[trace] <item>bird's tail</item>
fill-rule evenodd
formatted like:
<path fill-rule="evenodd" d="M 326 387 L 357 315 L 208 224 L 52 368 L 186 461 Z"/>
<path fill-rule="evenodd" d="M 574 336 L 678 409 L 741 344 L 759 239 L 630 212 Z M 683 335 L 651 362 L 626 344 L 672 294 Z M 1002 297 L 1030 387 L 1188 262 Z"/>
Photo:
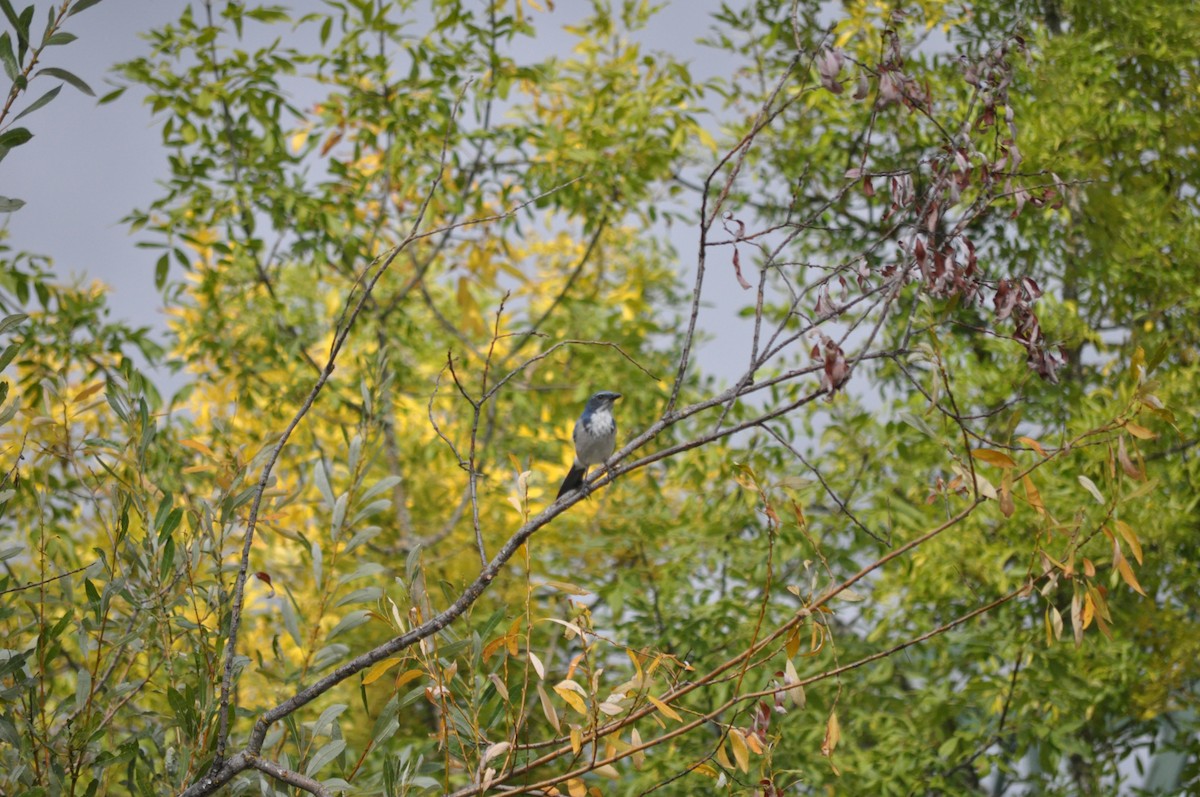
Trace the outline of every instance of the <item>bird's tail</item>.
<path fill-rule="evenodd" d="M 556 497 L 556 500 L 571 491 L 579 488 L 582 484 L 587 470 L 586 466 L 575 465 L 570 469 L 561 486 Z"/>

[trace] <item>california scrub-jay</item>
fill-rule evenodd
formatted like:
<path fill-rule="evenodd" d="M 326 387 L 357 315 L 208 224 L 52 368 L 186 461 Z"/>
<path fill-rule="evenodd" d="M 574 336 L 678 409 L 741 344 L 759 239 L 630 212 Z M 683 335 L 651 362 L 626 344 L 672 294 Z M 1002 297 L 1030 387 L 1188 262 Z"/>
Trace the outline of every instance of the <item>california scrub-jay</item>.
<path fill-rule="evenodd" d="M 616 444 L 616 425 L 612 410 L 614 401 L 621 398 L 621 394 L 608 391 L 600 391 L 590 397 L 581 416 L 574 426 L 573 437 L 575 452 L 574 464 L 564 480 L 556 498 L 581 487 L 589 466 L 604 463 L 613 452 Z"/>

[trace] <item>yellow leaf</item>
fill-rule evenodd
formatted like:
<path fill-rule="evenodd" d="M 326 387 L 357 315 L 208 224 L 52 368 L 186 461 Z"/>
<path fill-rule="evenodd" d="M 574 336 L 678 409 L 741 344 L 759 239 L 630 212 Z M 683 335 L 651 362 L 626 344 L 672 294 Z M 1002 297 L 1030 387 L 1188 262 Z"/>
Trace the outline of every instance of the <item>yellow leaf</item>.
<path fill-rule="evenodd" d="M 585 702 L 580 695 L 571 690 L 560 685 L 558 685 L 552 688 L 564 701 L 582 715 L 587 715 L 587 707 Z"/>
<path fill-rule="evenodd" d="M 1039 493 L 1029 475 L 1022 476 L 1022 483 L 1024 487 L 1027 501 L 1030 505 L 1038 514 L 1045 515 L 1045 508 Z"/>
<path fill-rule="evenodd" d="M 1136 382 L 1140 384 L 1145 374 L 1145 353 L 1143 348 L 1139 346 L 1135 348 L 1130 360 L 1130 370 Z"/>
<path fill-rule="evenodd" d="M 1132 435 L 1140 439 L 1147 440 L 1155 439 L 1159 435 L 1147 428 L 1132 422 L 1127 421 L 1124 426 L 1127 431 Z"/>
<path fill-rule="evenodd" d="M 738 767 L 742 772 L 749 773 L 749 749 L 747 745 L 745 737 L 739 729 L 735 728 L 731 728 L 728 735 L 732 751 Z"/>
<path fill-rule="evenodd" d="M 824 738 L 821 748 L 821 752 L 826 758 L 831 757 L 834 750 L 840 740 L 840 723 L 837 716 L 836 711 L 832 711 L 828 719 Z"/>
<path fill-rule="evenodd" d="M 668 717 L 678 722 L 683 722 L 682 717 L 673 709 L 665 703 L 651 695 L 647 694 L 648 700 L 662 713 Z"/>
<path fill-rule="evenodd" d="M 1143 552 L 1138 537 L 1132 528 L 1125 521 L 1117 520 L 1113 522 L 1119 533 L 1129 546 L 1139 566 L 1143 563 Z"/>
<path fill-rule="evenodd" d="M 762 744 L 756 734 L 750 733 L 745 736 L 745 740 L 748 748 L 757 755 L 762 755 L 764 751 Z"/>
<path fill-rule="evenodd" d="M 727 770 L 732 769 L 734 765 L 729 758 L 725 745 L 722 744 L 717 748 L 715 757 L 719 765 Z"/>
<path fill-rule="evenodd" d="M 789 658 L 793 657 L 798 653 L 800 646 L 799 627 L 793 627 L 789 634 L 785 644 L 785 649 Z"/>
<path fill-rule="evenodd" d="M 1046 452 L 1036 440 L 1025 436 L 1017 437 L 1017 440 L 1035 450 L 1040 456 L 1044 457 L 1048 456 Z"/>
<path fill-rule="evenodd" d="M 398 664 L 403 660 L 399 657 L 390 657 L 377 662 L 368 669 L 364 675 L 362 683 L 368 686 L 377 680 L 390 669 Z"/>
<path fill-rule="evenodd" d="M 644 750 L 635 750 L 631 756 L 632 761 L 636 769 L 641 769 L 646 757 Z M 631 732 L 631 743 L 632 747 L 637 748 L 642 746 L 642 740 L 640 734 L 635 727 Z"/>
<path fill-rule="evenodd" d="M 413 669 L 403 673 L 396 678 L 395 687 L 397 690 L 406 684 L 424 675 L 424 671 L 417 669 Z"/>
<path fill-rule="evenodd" d="M 1082 620 L 1083 614 L 1083 602 L 1080 591 L 1077 587 L 1072 595 L 1071 614 L 1071 620 L 1074 640 L 1077 648 L 1082 645 L 1084 628 Z"/>
<path fill-rule="evenodd" d="M 193 450 L 211 459 L 216 459 L 215 453 L 206 445 L 194 439 L 183 439 L 179 441 L 180 445 Z"/>
<path fill-rule="evenodd" d="M 1131 567 L 1126 559 L 1122 557 L 1117 563 L 1118 570 L 1122 578 L 1131 589 L 1146 597 L 1146 594 L 1138 582 L 1134 573 Z"/>
<path fill-rule="evenodd" d="M 84 388 L 76 394 L 73 400 L 75 402 L 79 402 L 94 394 L 105 387 L 105 382 L 100 381 Z"/>
<path fill-rule="evenodd" d="M 1106 620 L 1111 622 L 1111 617 L 1104 594 L 1094 585 L 1089 585 L 1088 591 L 1093 601 L 1095 609 L 1095 615 L 1098 620 Z"/>
<path fill-rule="evenodd" d="M 309 136 L 309 131 L 306 129 L 302 129 L 292 135 L 289 140 L 289 143 L 293 154 L 298 154 L 303 148 Z"/>
<path fill-rule="evenodd" d="M 484 646 L 482 653 L 482 657 L 485 662 L 491 658 L 497 651 L 503 648 L 507 645 L 509 638 L 508 634 L 492 640 Z"/>
<path fill-rule="evenodd" d="M 972 456 L 981 461 L 998 467 L 1007 469 L 1016 467 L 1016 463 L 1011 457 L 1004 453 L 999 451 L 986 449 L 977 449 L 972 451 Z"/>
<path fill-rule="evenodd" d="M 480 307 L 471 291 L 469 280 L 465 277 L 459 277 L 456 295 L 459 312 L 459 321 L 470 331 L 477 334 L 484 334 L 487 332 Z"/>
<path fill-rule="evenodd" d="M 579 596 L 587 596 L 593 594 L 587 590 L 572 584 L 565 582 L 547 580 L 547 581 L 534 582 L 533 586 L 542 586 L 549 587 L 568 594 Z"/>
<path fill-rule="evenodd" d="M 518 616 L 511 625 L 508 634 L 506 635 L 507 641 L 507 650 L 510 656 L 516 657 L 519 652 L 519 634 L 520 628 L 523 618 Z"/>
<path fill-rule="evenodd" d="M 573 725 L 570 730 L 570 742 L 573 754 L 579 756 L 582 750 L 582 733 L 579 727 Z"/>
<path fill-rule="evenodd" d="M 694 766 L 692 770 L 693 771 L 714 779 L 718 778 L 719 774 L 715 768 L 705 762 L 701 762 Z"/>
<path fill-rule="evenodd" d="M 628 655 L 635 667 L 637 678 L 637 683 L 641 685 L 644 676 L 639 657 L 635 652 L 628 648 L 626 648 L 627 655 Z"/>
<path fill-rule="evenodd" d="M 570 797 L 586 797 L 587 793 L 587 788 L 584 782 L 578 778 L 572 778 L 567 781 L 567 786 Z"/>

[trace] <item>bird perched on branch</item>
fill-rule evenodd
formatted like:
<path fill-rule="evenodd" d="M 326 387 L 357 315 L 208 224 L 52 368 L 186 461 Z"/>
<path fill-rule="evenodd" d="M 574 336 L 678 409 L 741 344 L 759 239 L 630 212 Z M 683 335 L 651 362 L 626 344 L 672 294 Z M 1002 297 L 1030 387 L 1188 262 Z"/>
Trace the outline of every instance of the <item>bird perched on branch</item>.
<path fill-rule="evenodd" d="M 621 398 L 621 394 L 609 391 L 600 391 L 590 397 L 581 416 L 575 424 L 573 435 L 575 450 L 574 464 L 564 480 L 556 498 L 581 487 L 589 466 L 604 463 L 613 452 L 616 444 L 616 424 L 612 411 L 615 400 Z"/>

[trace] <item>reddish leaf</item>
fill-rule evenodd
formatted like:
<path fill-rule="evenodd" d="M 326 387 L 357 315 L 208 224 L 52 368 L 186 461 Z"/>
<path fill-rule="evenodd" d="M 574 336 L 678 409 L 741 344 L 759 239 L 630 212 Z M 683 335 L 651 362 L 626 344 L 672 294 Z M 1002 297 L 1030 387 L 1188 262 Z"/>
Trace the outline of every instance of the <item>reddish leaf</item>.
<path fill-rule="evenodd" d="M 275 592 L 271 578 L 268 573 L 261 571 L 254 574 L 257 578 L 265 583 L 270 589 L 270 593 L 269 597 L 275 597 Z"/>
<path fill-rule="evenodd" d="M 738 282 L 743 289 L 749 289 L 752 287 L 750 283 L 746 281 L 742 273 L 740 265 L 740 257 L 739 250 L 734 246 L 733 255 L 733 265 L 735 270 L 735 274 Z"/>
<path fill-rule="evenodd" d="M 1144 476 L 1143 472 L 1134 464 L 1129 455 L 1126 446 L 1124 434 L 1119 439 L 1117 457 L 1122 469 L 1127 475 L 1136 480 L 1142 480 Z"/>

